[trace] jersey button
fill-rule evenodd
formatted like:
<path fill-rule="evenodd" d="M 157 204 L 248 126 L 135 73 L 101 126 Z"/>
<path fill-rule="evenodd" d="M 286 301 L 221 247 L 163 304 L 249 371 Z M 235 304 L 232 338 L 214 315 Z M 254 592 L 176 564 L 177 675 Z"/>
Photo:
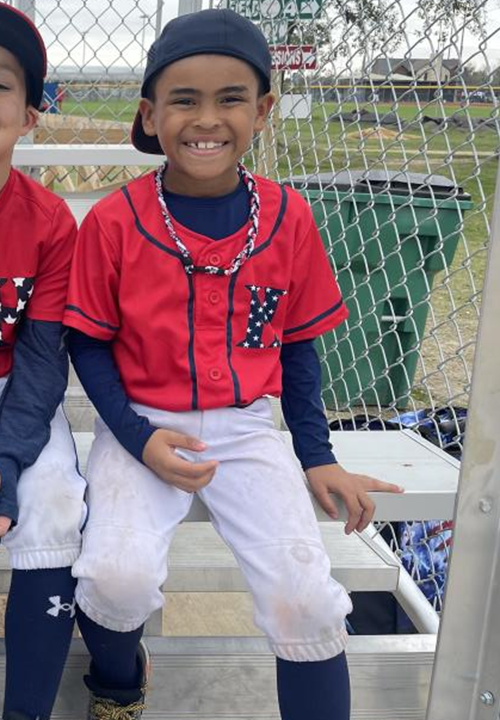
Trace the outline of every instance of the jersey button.
<path fill-rule="evenodd" d="M 220 293 L 216 291 L 213 291 L 209 293 L 209 299 L 210 303 L 214 305 L 219 303 L 221 299 L 221 297 Z"/>
<path fill-rule="evenodd" d="M 215 266 L 219 266 L 221 262 L 221 256 L 217 253 L 211 253 L 208 259 L 209 260 L 209 264 Z"/>
<path fill-rule="evenodd" d="M 209 372 L 209 376 L 211 380 L 216 381 L 220 380 L 222 376 L 221 370 L 218 368 L 211 368 Z"/>

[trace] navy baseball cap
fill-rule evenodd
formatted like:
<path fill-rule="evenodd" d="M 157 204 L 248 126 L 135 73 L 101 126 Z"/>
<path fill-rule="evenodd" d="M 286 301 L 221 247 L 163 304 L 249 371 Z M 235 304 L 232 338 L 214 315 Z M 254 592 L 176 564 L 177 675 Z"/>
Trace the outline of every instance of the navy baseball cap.
<path fill-rule="evenodd" d="M 47 72 L 47 60 L 46 49 L 41 34 L 33 23 L 25 14 L 9 5 L 0 1 L 0 45 L 13 54 L 25 71 L 28 103 L 38 108 L 41 102 L 43 94 L 43 82 Z"/>
<path fill-rule="evenodd" d="M 228 9 L 209 9 L 178 17 L 167 23 L 161 34 L 152 45 L 148 53 L 147 63 L 141 89 L 141 97 L 146 97 L 149 86 L 154 76 L 171 63 L 190 56 L 201 54 L 210 54 L 225 55 L 248 62 L 257 72 L 262 79 L 264 92 L 270 92 L 271 56 L 267 42 L 261 31 L 249 20 Z M 143 130 L 140 112 L 135 117 L 131 135 L 132 144 L 142 152 L 157 154 L 164 154 L 156 136 L 152 137 L 146 135 Z"/>

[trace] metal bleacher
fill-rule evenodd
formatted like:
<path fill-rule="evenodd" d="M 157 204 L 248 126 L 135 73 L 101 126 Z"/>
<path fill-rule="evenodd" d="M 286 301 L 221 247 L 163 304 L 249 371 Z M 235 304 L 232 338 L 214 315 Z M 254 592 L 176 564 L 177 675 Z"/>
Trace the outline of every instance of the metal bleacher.
<path fill-rule="evenodd" d="M 331 521 L 315 502 L 317 516 L 332 565 L 332 575 L 351 591 L 387 591 L 393 593 L 415 624 L 420 634 L 392 636 L 350 636 L 348 654 L 352 680 L 353 720 L 424 720 L 439 620 L 398 559 L 370 526 L 364 533 L 346 536 L 343 529 L 344 508 L 338 522 Z M 161 612 L 148 623 L 147 642 L 153 656 L 153 674 L 145 718 L 170 720 L 279 720 L 275 689 L 274 660 L 263 637 L 163 637 Z M 331 438 L 338 460 L 350 471 L 368 474 L 405 487 L 403 495 L 374 494 L 377 507 L 375 519 L 387 521 L 453 518 L 460 464 L 443 451 L 410 431 L 333 432 Z M 169 576 L 164 589 L 167 593 L 245 592 L 245 585 L 233 556 L 216 533 L 201 502 L 194 502 L 191 512 L 176 534 L 169 561 Z M 97 164 L 108 165 L 158 163 L 157 157 L 140 156 L 131 147 L 115 146 L 39 148 L 22 145 L 16 149 L 15 164 L 33 166 L 46 164 L 49 151 L 52 163 L 60 165 Z M 83 717 L 87 694 L 80 679 L 89 661 L 81 640 L 75 638 L 53 716 L 54 720 L 69 720 Z M 73 375 L 66 398 L 66 411 L 71 422 L 83 473 L 91 443 L 94 412 Z M 97 199 L 99 194 L 66 198 L 78 222 Z M 0 551 L 0 592 L 8 590 L 9 572 L 5 555 Z M 275 404 L 275 421 L 282 430 L 279 404 Z M 5 657 L 0 653 L 0 676 Z M 291 443 L 288 431 L 284 430 L 287 441 Z"/>

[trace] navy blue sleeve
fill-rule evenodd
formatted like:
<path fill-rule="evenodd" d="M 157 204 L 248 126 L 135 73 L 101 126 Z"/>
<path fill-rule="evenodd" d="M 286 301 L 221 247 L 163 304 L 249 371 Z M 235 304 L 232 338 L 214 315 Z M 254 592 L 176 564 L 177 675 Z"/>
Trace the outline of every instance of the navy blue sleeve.
<path fill-rule="evenodd" d="M 142 463 L 142 455 L 144 447 L 151 436 L 158 429 L 149 423 L 147 418 L 138 414 L 132 409 L 121 380 L 112 352 L 112 341 L 98 340 L 76 330 L 70 329 L 68 343 L 71 360 L 84 389 L 101 417 L 123 447 L 138 460 Z"/>
<path fill-rule="evenodd" d="M 9 517 L 16 523 L 18 518 L 17 482 L 24 469 L 32 465 L 37 459 L 50 437 L 50 423 L 58 406 L 62 401 L 67 384 L 68 360 L 64 339 L 64 329 L 62 323 L 25 319 L 19 330 L 13 352 L 13 368 L 0 399 L 0 515 Z"/>
<path fill-rule="evenodd" d="M 336 463 L 329 437 L 330 432 L 321 396 L 321 369 L 319 359 L 314 344 L 314 340 L 308 340 L 283 345 L 281 349 L 281 359 L 283 374 L 282 407 L 284 418 L 291 433 L 295 452 L 304 470 L 321 465 Z"/>

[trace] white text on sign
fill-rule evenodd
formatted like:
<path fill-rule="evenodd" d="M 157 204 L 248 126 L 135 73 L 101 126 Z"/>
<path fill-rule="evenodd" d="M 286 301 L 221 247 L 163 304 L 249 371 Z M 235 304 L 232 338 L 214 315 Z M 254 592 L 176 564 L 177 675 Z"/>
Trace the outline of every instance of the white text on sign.
<path fill-rule="evenodd" d="M 321 10 L 321 0 L 227 0 L 227 6 L 244 16 L 256 20 L 274 19 L 278 20 L 311 19 L 317 17 Z"/>
<path fill-rule="evenodd" d="M 305 69 L 312 70 L 316 69 L 317 65 L 317 54 L 315 46 L 307 45 L 302 46 L 280 45 L 270 47 L 272 59 L 272 68 L 275 70 L 282 70 L 286 69 L 291 70 Z"/>

